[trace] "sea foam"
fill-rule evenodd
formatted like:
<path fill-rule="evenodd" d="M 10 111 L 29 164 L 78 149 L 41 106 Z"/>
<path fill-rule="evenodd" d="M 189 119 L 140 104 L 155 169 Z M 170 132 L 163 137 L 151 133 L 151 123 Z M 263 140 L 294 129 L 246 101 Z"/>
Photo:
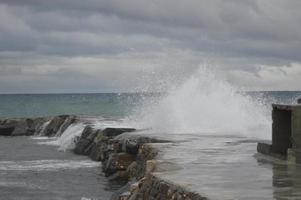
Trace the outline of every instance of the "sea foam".
<path fill-rule="evenodd" d="M 226 81 L 218 78 L 214 73 L 207 68 L 201 67 L 187 80 L 179 86 L 171 90 L 156 102 L 147 102 L 137 109 L 135 113 L 130 118 L 135 126 L 139 128 L 150 128 L 153 132 L 176 133 L 185 133 L 238 135 L 246 137 L 261 138 L 267 139 L 270 134 L 270 111 L 265 105 L 263 99 L 259 99 L 253 98 L 241 92 L 232 85 Z"/>

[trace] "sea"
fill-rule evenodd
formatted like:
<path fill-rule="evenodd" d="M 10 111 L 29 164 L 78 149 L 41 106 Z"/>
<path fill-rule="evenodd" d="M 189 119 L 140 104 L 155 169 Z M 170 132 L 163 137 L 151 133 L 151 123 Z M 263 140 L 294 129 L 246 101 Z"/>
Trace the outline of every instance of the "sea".
<path fill-rule="evenodd" d="M 252 141 L 259 139 L 271 139 L 271 103 L 295 104 L 297 99 L 301 95 L 301 91 L 241 91 L 223 81 L 212 80 L 209 74 L 200 78 L 192 77 L 178 87 L 167 92 L 161 93 L 119 93 L 43 94 L 0 94 L 0 118 L 31 117 L 53 116 L 64 114 L 73 114 L 83 116 L 89 116 L 99 120 L 100 126 L 126 126 L 148 130 L 149 134 L 163 134 L 170 138 L 179 138 L 183 145 L 173 146 L 160 158 L 173 161 L 181 168 L 171 174 L 162 174 L 168 179 L 180 182 L 186 180 L 185 184 L 193 190 L 213 195 L 213 199 L 252 199 L 242 197 L 248 197 L 255 192 L 262 195 L 253 199 L 271 199 L 283 195 L 289 195 L 291 180 L 284 174 L 280 182 L 286 187 L 272 186 L 273 178 L 271 171 L 262 176 L 260 180 L 271 184 L 258 186 L 257 181 L 247 183 L 247 189 L 243 188 L 239 177 L 233 178 L 226 167 L 235 171 L 231 164 L 235 163 L 242 168 L 245 160 L 246 165 L 255 167 L 253 173 L 262 172 L 261 164 L 252 156 L 256 154 L 256 148 L 255 144 L 242 141 Z M 107 200 L 117 189 L 121 187 L 120 183 L 109 182 L 101 171 L 101 163 L 92 161 L 86 157 L 73 154 L 69 143 L 82 127 L 72 127 L 62 134 L 62 138 L 24 137 L 0 137 L 0 199 L 11 200 L 63 200 L 67 199 L 82 200 Z M 247 149 L 239 145 L 247 145 Z M 273 168 L 272 163 L 268 168 Z M 267 169 L 265 164 L 262 169 Z M 228 154 L 230 158 L 225 160 Z M 261 193 L 257 191 L 266 191 Z"/>

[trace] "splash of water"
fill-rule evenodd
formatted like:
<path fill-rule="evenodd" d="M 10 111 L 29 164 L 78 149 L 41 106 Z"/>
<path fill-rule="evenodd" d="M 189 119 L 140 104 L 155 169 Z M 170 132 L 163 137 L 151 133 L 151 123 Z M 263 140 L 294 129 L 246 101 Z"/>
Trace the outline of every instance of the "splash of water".
<path fill-rule="evenodd" d="M 187 81 L 175 89 L 173 89 L 165 96 L 156 102 L 147 103 L 136 112 L 131 118 L 135 121 L 134 126 L 141 128 L 151 128 L 153 132 L 176 133 L 223 134 L 229 134 L 268 139 L 270 132 L 270 126 L 269 111 L 260 99 L 255 99 L 240 92 L 226 81 L 217 78 L 214 73 L 205 68 L 200 68 L 197 72 L 190 77 Z"/>
<path fill-rule="evenodd" d="M 69 149 L 73 149 L 75 146 L 75 139 L 77 136 L 81 136 L 82 133 L 85 127 L 85 125 L 81 123 L 76 123 L 78 124 L 72 124 L 64 131 L 60 137 L 56 137 L 47 141 L 39 142 L 39 144 L 43 144 L 50 145 L 59 146 L 58 150 L 65 151 Z"/>

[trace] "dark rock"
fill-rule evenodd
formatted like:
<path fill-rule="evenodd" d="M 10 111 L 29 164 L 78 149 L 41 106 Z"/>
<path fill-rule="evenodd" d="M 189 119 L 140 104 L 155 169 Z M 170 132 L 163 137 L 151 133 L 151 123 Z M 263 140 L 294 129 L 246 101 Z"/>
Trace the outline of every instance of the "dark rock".
<path fill-rule="evenodd" d="M 82 138 L 76 143 L 75 149 L 74 147 L 74 153 L 82 155 L 89 155 L 91 151 L 92 145 L 92 141 L 88 139 Z"/>
<path fill-rule="evenodd" d="M 96 151 L 95 146 L 94 139 L 96 136 L 98 132 L 98 130 L 94 129 L 90 126 L 86 126 L 84 130 L 83 131 L 81 136 L 76 144 L 74 151 L 77 154 L 86 155 L 90 155 L 92 151 L 92 150 Z"/>
<path fill-rule="evenodd" d="M 145 136 L 133 135 L 125 138 L 123 137 L 119 137 L 119 136 L 115 139 L 120 140 L 121 140 L 122 146 L 122 151 L 131 154 L 136 155 L 138 152 L 138 148 L 139 150 L 140 146 L 146 143 L 167 143 L 171 141 L 147 137 Z"/>
<path fill-rule="evenodd" d="M 101 142 L 97 143 L 93 143 L 89 157 L 93 160 L 96 161 L 101 161 L 104 156 L 103 155 L 103 150 L 104 150 L 103 146 L 106 145 Z"/>
<path fill-rule="evenodd" d="M 96 135 L 95 135 L 97 130 L 94 129 L 90 126 L 86 126 L 83 131 L 81 137 L 81 138 L 90 139 L 88 140 L 93 140 Z"/>
<path fill-rule="evenodd" d="M 129 183 L 128 183 L 115 192 L 114 193 L 111 197 L 110 200 L 120 200 L 121 195 L 130 190 L 130 188 L 131 184 Z"/>
<path fill-rule="evenodd" d="M 68 116 L 61 126 L 60 126 L 59 130 L 56 135 L 57 136 L 61 135 L 70 125 L 76 123 L 77 119 L 76 116 Z"/>
<path fill-rule="evenodd" d="M 137 177 L 138 172 L 139 168 L 139 166 L 137 162 L 135 161 L 131 163 L 128 167 L 126 171 L 127 171 L 129 178 Z"/>
<path fill-rule="evenodd" d="M 13 131 L 14 131 L 14 127 L 12 126 L 7 127 L 3 126 L 1 126 L 0 129 L 0 135 L 3 136 L 11 136 Z"/>
<path fill-rule="evenodd" d="M 28 129 L 27 123 L 25 119 L 21 119 L 19 120 L 13 120 L 12 123 L 13 123 L 15 128 L 12 134 L 12 136 L 19 136 L 30 135 L 30 133 L 27 133 L 27 129 Z"/>
<path fill-rule="evenodd" d="M 30 135 L 28 134 L 27 133 L 28 128 L 27 124 L 26 119 L 21 118 L 19 119 L 7 119 L 3 121 L 2 120 L 2 124 L 4 124 L 4 126 L 14 127 L 14 129 L 12 133 L 11 132 L 11 136 L 19 136 Z"/>
<path fill-rule="evenodd" d="M 71 117 L 75 117 L 74 116 L 66 115 L 59 115 L 61 116 L 57 116 L 51 119 L 50 123 L 45 128 L 44 133 L 41 133 L 44 135 L 49 137 L 54 136 L 58 134 L 60 129 L 66 120 L 67 120 Z M 66 126 L 63 127 L 66 128 Z"/>
<path fill-rule="evenodd" d="M 132 155 L 125 153 L 114 153 L 116 154 L 111 154 L 109 158 L 105 164 L 104 167 L 104 171 L 106 175 L 107 176 L 111 175 L 118 171 L 122 170 L 126 170 L 130 164 L 134 161 L 134 157 Z"/>
<path fill-rule="evenodd" d="M 109 152 L 121 152 L 122 145 L 123 144 L 118 141 L 120 140 L 109 140 L 112 139 L 116 136 L 121 134 L 125 132 L 128 132 L 135 131 L 135 129 L 129 128 L 107 128 L 101 131 L 102 130 L 93 130 L 93 128 L 89 127 L 87 127 L 83 132 L 82 137 L 84 138 L 88 138 L 91 140 L 93 140 L 93 144 L 91 144 L 91 148 L 90 155 L 89 155 L 92 160 L 101 161 L 108 157 Z"/>
<path fill-rule="evenodd" d="M 129 128 L 107 128 L 102 131 L 104 135 L 110 137 L 114 137 L 123 133 L 128 132 L 132 132 L 136 130 L 137 129 Z"/>
<path fill-rule="evenodd" d="M 10 135 L 13 136 L 18 136 L 31 135 L 35 134 L 45 121 L 47 121 L 47 119 L 45 118 L 13 118 L 11 119 L 4 119 L 0 120 L 0 127 L 6 128 L 9 127 L 14 127 L 14 129 Z"/>
<path fill-rule="evenodd" d="M 263 143 L 258 143 L 257 147 L 257 151 L 260 153 L 267 155 L 270 155 L 271 153 L 271 144 Z"/>
<path fill-rule="evenodd" d="M 108 177 L 108 180 L 111 181 L 127 181 L 129 177 L 128 178 L 128 173 L 125 171 L 118 171 Z"/>

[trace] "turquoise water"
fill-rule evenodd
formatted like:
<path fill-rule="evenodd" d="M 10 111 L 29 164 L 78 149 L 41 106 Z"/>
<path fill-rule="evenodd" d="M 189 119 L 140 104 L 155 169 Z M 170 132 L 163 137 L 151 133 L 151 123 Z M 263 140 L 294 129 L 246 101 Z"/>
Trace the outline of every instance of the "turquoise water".
<path fill-rule="evenodd" d="M 152 98 L 158 98 L 159 94 L 115 93 L 99 93 L 97 94 L 0 94 L 0 117 L 31 117 L 50 116 L 64 114 L 71 114 L 88 115 L 108 117 L 124 117 L 130 114 L 134 109 L 140 105 L 142 101 L 147 101 Z M 301 96 L 301 91 L 274 91 L 272 92 L 247 92 L 246 94 L 257 98 L 261 98 L 266 104 L 273 103 L 292 103 L 296 101 L 297 97 Z"/>
<path fill-rule="evenodd" d="M 64 114 L 69 114 L 88 115 L 110 117 L 122 117 L 131 112 L 131 111 L 139 102 L 142 97 L 137 94 L 129 94 L 107 93 L 100 94 L 10 94 L 0 95 L 0 117 L 26 117 L 49 116 Z"/>

